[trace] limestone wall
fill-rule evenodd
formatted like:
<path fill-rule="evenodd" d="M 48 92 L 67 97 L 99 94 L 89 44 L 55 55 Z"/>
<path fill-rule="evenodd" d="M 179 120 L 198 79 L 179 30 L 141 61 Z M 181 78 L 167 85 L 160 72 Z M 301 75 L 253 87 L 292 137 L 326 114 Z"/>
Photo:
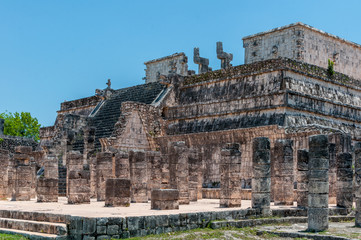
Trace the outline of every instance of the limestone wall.
<path fill-rule="evenodd" d="M 168 75 L 172 69 L 173 67 L 174 69 L 177 74 L 183 75 L 183 76 L 187 75 L 188 70 L 188 66 L 187 64 L 188 60 L 184 53 L 175 53 L 175 54 L 161 58 L 152 60 L 144 63 L 146 66 L 146 83 L 159 81 L 158 80 L 159 75 Z"/>
<path fill-rule="evenodd" d="M 245 64 L 280 57 L 285 57 L 302 61 L 322 67 L 327 68 L 329 58 L 335 62 L 335 70 L 357 79 L 361 79 L 361 46 L 351 42 L 321 31 L 301 23 L 297 23 L 283 27 L 243 38 L 243 45 L 245 49 Z"/>

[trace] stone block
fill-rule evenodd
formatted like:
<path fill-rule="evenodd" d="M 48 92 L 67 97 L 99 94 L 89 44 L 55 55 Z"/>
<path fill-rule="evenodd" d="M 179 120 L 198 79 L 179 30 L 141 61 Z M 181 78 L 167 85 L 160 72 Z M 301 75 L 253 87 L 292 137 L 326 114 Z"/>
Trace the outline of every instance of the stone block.
<path fill-rule="evenodd" d="M 153 189 L 151 193 L 151 209 L 164 210 L 179 209 L 179 190 L 175 189 Z"/>
<path fill-rule="evenodd" d="M 315 194 L 309 193 L 308 202 L 308 207 L 311 208 L 328 208 L 328 193 L 326 194 Z"/>
<path fill-rule="evenodd" d="M 311 194 L 328 194 L 329 190 L 329 182 L 319 182 L 311 181 L 313 182 L 309 182 L 308 188 L 308 192 Z"/>
<path fill-rule="evenodd" d="M 107 234 L 110 235 L 115 235 L 119 233 L 119 226 L 117 225 L 111 225 L 107 226 Z"/>
<path fill-rule="evenodd" d="M 329 159 L 324 157 L 320 157 L 318 158 L 310 158 L 309 163 L 309 168 L 310 170 L 314 169 L 321 170 L 328 170 L 329 168 Z"/>
<path fill-rule="evenodd" d="M 105 202 L 105 206 L 108 207 L 129 207 L 130 203 L 131 191 L 131 183 L 129 179 L 110 178 L 106 180 Z"/>
<path fill-rule="evenodd" d="M 271 182 L 271 178 L 269 177 L 264 177 L 262 178 L 253 178 L 252 181 L 252 192 L 263 193 L 270 193 Z"/>
<path fill-rule="evenodd" d="M 308 231 L 314 232 L 318 232 L 323 231 L 328 229 L 329 221 L 329 209 L 327 208 L 315 208 L 309 207 L 308 210 Z"/>

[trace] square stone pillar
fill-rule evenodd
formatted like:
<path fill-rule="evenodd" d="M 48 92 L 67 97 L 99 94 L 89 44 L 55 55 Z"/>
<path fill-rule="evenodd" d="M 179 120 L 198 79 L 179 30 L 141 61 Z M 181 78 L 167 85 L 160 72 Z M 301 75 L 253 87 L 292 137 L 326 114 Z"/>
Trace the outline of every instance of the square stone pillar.
<path fill-rule="evenodd" d="M 350 213 L 352 209 L 353 199 L 353 176 L 352 161 L 352 157 L 351 153 L 347 152 L 343 152 L 345 153 L 341 153 L 337 154 L 337 206 L 339 207 L 346 208 L 348 213 Z"/>
<path fill-rule="evenodd" d="M 66 196 L 68 196 L 69 190 L 69 172 L 72 171 L 82 171 L 84 167 L 84 165 L 83 154 L 82 154 L 78 151 L 71 151 L 66 154 L 66 175 L 67 173 L 66 182 L 66 192 L 67 192 Z M 60 176 L 60 173 L 59 174 Z"/>
<path fill-rule="evenodd" d="M 175 189 L 153 189 L 151 193 L 151 209 L 162 210 L 166 210 L 179 209 L 179 190 Z"/>
<path fill-rule="evenodd" d="M 329 156 L 328 139 L 326 135 L 316 135 L 309 137 L 309 185 L 308 208 L 308 230 L 314 232 L 324 231 L 324 230 L 328 229 L 329 211 L 328 207 L 329 187 L 329 176 L 328 172 L 329 166 Z"/>
<path fill-rule="evenodd" d="M 74 170 L 72 171 L 68 171 L 68 204 L 82 204 L 84 203 L 89 204 L 90 202 L 90 172 L 87 170 Z"/>
<path fill-rule="evenodd" d="M 221 173 L 221 181 L 220 186 L 221 184 L 220 195 L 220 207 L 241 207 L 242 194 L 241 179 L 241 153 L 239 150 L 239 144 L 234 144 L 228 143 L 221 151 L 221 163 L 220 167 Z"/>
<path fill-rule="evenodd" d="M 129 157 L 128 153 L 124 152 L 119 152 L 115 154 L 114 159 L 114 170 L 115 170 L 114 174 L 116 178 L 121 178 L 130 179 L 130 170 Z"/>
<path fill-rule="evenodd" d="M 354 185 L 355 193 L 354 191 L 355 197 L 356 207 L 355 222 L 355 226 L 357 227 L 361 227 L 361 142 L 357 142 L 354 147 L 354 151 L 355 177 L 355 187 Z"/>
<path fill-rule="evenodd" d="M 130 205 L 130 199 L 131 195 L 130 192 L 131 184 L 130 179 L 120 178 L 109 178 L 106 180 L 105 201 L 105 206 L 108 207 L 129 207 Z"/>
<path fill-rule="evenodd" d="M 161 171 L 162 173 L 161 164 L 161 159 L 160 152 L 152 151 L 146 151 L 145 154 L 147 164 L 148 180 L 147 188 L 148 199 L 151 200 L 151 191 L 154 189 L 160 189 L 162 180 L 161 181 L 162 176 Z"/>
<path fill-rule="evenodd" d="M 189 204 L 190 200 L 189 199 L 189 166 L 188 162 L 189 154 L 189 150 L 183 141 L 178 142 L 172 142 L 169 151 L 169 158 L 170 186 L 173 189 L 179 189 L 179 204 Z"/>
<path fill-rule="evenodd" d="M 146 160 L 145 153 L 144 151 L 130 151 L 129 154 L 130 171 L 131 189 L 131 201 L 137 203 L 148 203 L 147 186 L 148 179 L 147 174 L 147 164 Z"/>
<path fill-rule="evenodd" d="M 276 141 L 274 147 L 274 156 L 272 157 L 274 166 L 274 177 L 271 182 L 276 186 L 273 188 L 274 192 L 274 205 L 293 205 L 294 197 L 294 176 L 293 171 L 294 167 L 293 156 L 293 141 L 289 139 L 280 139 Z"/>
<path fill-rule="evenodd" d="M 270 146 L 270 142 L 268 138 L 260 137 L 253 139 L 253 154 L 252 161 L 253 167 L 252 190 L 252 208 L 258 209 L 263 216 L 267 216 L 271 215 L 270 204 L 271 180 Z"/>
<path fill-rule="evenodd" d="M 6 200 L 8 195 L 8 173 L 9 161 L 10 157 L 9 156 L 9 152 L 6 150 L 1 150 L 0 148 L 0 200 Z"/>
<path fill-rule="evenodd" d="M 12 192 L 12 201 L 30 201 L 32 192 L 33 182 L 34 181 L 33 176 L 34 175 L 30 160 L 30 155 L 32 151 L 32 148 L 27 146 L 17 146 L 15 149 L 15 153 L 12 160 L 14 161 L 14 188 Z"/>
<path fill-rule="evenodd" d="M 37 195 L 37 202 L 58 202 L 58 179 L 48 178 L 46 178 L 42 176 L 43 177 L 38 178 L 37 181 L 37 185 L 36 189 Z"/>
<path fill-rule="evenodd" d="M 36 194 L 37 192 L 37 202 L 57 202 L 59 193 L 58 188 L 58 162 L 55 156 L 56 155 L 50 155 L 45 158 L 44 163 L 44 174 L 37 179 Z"/>
<path fill-rule="evenodd" d="M 308 206 L 308 165 L 309 159 L 307 150 L 302 149 L 297 151 L 297 206 L 303 208 L 307 208 Z"/>
<path fill-rule="evenodd" d="M 188 165 L 189 163 L 189 197 L 190 201 L 197 201 L 199 197 L 199 192 L 200 192 L 199 188 L 202 188 L 202 184 L 200 183 L 202 174 L 202 162 L 201 155 L 199 154 L 197 149 L 190 149 L 189 152 Z"/>
<path fill-rule="evenodd" d="M 113 170 L 112 172 L 113 166 L 113 153 L 109 152 L 101 152 L 96 155 L 97 160 L 96 169 L 97 189 L 97 201 L 105 201 L 105 197 L 106 181 L 109 178 L 113 178 Z"/>

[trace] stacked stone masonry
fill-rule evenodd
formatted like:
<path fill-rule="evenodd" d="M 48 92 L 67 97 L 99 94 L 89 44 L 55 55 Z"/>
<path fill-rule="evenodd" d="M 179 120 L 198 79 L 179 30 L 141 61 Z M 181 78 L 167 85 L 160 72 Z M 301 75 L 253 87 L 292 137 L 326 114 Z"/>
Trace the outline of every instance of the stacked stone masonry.
<path fill-rule="evenodd" d="M 272 181 L 273 199 L 275 205 L 293 205 L 294 198 L 293 194 L 294 182 L 294 176 L 293 147 L 293 140 L 279 140 L 275 141 L 274 150 L 272 165 L 273 174 Z"/>
<path fill-rule="evenodd" d="M 100 201 L 105 201 L 106 181 L 108 179 L 113 177 L 114 176 L 113 171 L 113 154 L 110 152 L 102 152 L 97 154 L 96 158 L 97 158 L 96 172 L 97 190 L 97 200 Z"/>
<path fill-rule="evenodd" d="M 239 144 L 233 144 L 229 143 L 221 151 L 221 164 L 220 168 L 221 170 L 221 180 L 220 203 L 220 207 L 241 207 L 242 196 L 241 175 L 241 164 L 242 162 L 241 153 L 239 150 Z"/>
<path fill-rule="evenodd" d="M 170 189 L 179 189 L 179 204 L 190 204 L 189 187 L 189 150 L 185 143 L 186 142 L 172 142 L 170 148 L 169 161 L 170 183 Z"/>
<path fill-rule="evenodd" d="M 354 147 L 354 154 L 355 162 L 354 160 L 355 168 L 355 201 L 356 205 L 355 222 L 355 226 L 357 227 L 361 227 L 361 142 L 357 142 Z"/>
<path fill-rule="evenodd" d="M 309 182 L 308 175 L 308 161 L 309 163 L 308 151 L 303 149 L 304 150 L 298 150 L 297 153 L 297 206 L 300 207 L 306 208 L 308 205 L 308 180 Z"/>
<path fill-rule="evenodd" d="M 309 193 L 308 198 L 308 230 L 317 232 L 324 231 L 328 229 L 329 219 L 328 199 L 329 195 L 329 178 L 328 174 L 329 166 L 329 158 L 328 139 L 326 135 L 314 135 L 309 138 L 309 161 L 308 165 L 309 171 L 309 184 L 308 189 Z"/>
<path fill-rule="evenodd" d="M 270 146 L 270 142 L 268 138 L 260 137 L 262 138 L 255 138 L 253 141 L 253 167 L 252 190 L 252 207 L 258 210 L 264 216 L 269 216 L 271 213 L 270 206 L 271 198 L 270 200 L 271 184 L 271 165 Z"/>
<path fill-rule="evenodd" d="M 135 203 L 144 203 L 148 202 L 148 185 L 147 187 L 148 179 L 147 168 L 146 153 L 143 151 L 130 151 L 129 153 L 130 173 L 130 177 L 132 185 L 131 192 L 131 201 Z"/>
<path fill-rule="evenodd" d="M 151 192 L 151 209 L 162 210 L 166 210 L 179 209 L 179 190 L 175 189 L 153 189 Z"/>
<path fill-rule="evenodd" d="M 129 207 L 130 205 L 131 191 L 131 183 L 130 179 L 120 178 L 109 178 L 106 180 L 105 195 L 105 206 L 108 207 Z"/>
<path fill-rule="evenodd" d="M 339 153 L 337 156 L 337 206 L 339 207 L 347 208 L 350 213 L 352 208 L 353 202 L 353 182 L 352 155 L 349 151 L 344 153 Z"/>

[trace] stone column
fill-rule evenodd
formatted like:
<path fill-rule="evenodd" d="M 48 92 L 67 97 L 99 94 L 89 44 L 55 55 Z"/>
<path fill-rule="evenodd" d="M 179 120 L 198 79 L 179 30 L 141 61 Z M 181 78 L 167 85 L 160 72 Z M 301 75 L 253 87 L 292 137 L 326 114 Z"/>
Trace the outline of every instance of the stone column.
<path fill-rule="evenodd" d="M 131 184 L 130 179 L 118 178 L 109 178 L 106 180 L 105 201 L 105 206 L 108 207 L 129 207 L 130 205 L 130 199 L 131 195 L 130 192 Z"/>
<path fill-rule="evenodd" d="M 114 158 L 115 164 L 114 163 L 115 172 L 114 174 L 116 178 L 123 178 L 130 179 L 130 170 L 129 157 L 128 153 L 124 152 L 119 152 L 115 154 L 115 160 Z"/>
<path fill-rule="evenodd" d="M 357 142 L 354 147 L 354 155 L 355 161 L 354 159 L 355 165 L 355 197 L 356 207 L 355 222 L 355 226 L 357 227 L 361 227 L 361 142 Z"/>
<path fill-rule="evenodd" d="M 82 171 L 83 169 L 83 156 L 80 152 L 76 151 L 71 151 L 66 154 L 66 171 L 67 175 L 66 179 L 67 195 L 68 197 L 69 189 L 69 172 L 72 171 Z"/>
<path fill-rule="evenodd" d="M 220 207 L 241 207 L 242 194 L 241 179 L 241 153 L 239 150 L 239 144 L 234 144 L 228 143 L 221 151 L 221 164 L 220 168 L 221 172 L 221 181 L 220 186 L 221 184 L 220 195 Z"/>
<path fill-rule="evenodd" d="M 89 204 L 90 202 L 90 172 L 87 170 L 71 170 L 73 171 L 68 171 L 68 203 L 71 204 L 80 204 L 85 203 Z"/>
<path fill-rule="evenodd" d="M 146 151 L 146 160 L 148 167 L 148 188 L 147 192 L 149 201 L 151 198 L 151 191 L 154 189 L 160 189 L 161 187 L 161 170 L 162 172 L 161 165 L 161 159 L 160 152 L 152 151 Z"/>
<path fill-rule="evenodd" d="M 298 150 L 297 153 L 297 206 L 299 207 L 306 208 L 308 205 L 308 161 L 309 163 L 308 151 L 303 149 L 304 150 Z"/>
<path fill-rule="evenodd" d="M 31 153 L 32 149 L 31 147 L 23 146 L 19 146 L 15 148 L 15 153 L 13 157 L 14 165 L 15 178 L 14 186 L 15 188 L 12 195 L 12 201 L 28 201 L 31 199 L 33 180 L 33 170 L 30 164 L 30 158 L 29 154 Z"/>
<path fill-rule="evenodd" d="M 113 160 L 113 154 L 110 152 L 101 152 L 96 155 L 97 158 L 96 171 L 97 178 L 96 176 L 97 182 L 97 201 L 105 201 L 105 199 L 106 179 L 114 177 L 113 176 L 112 172 Z"/>
<path fill-rule="evenodd" d="M 171 144 L 169 156 L 170 166 L 169 164 L 170 180 L 170 188 L 179 190 L 179 204 L 189 204 L 190 200 L 189 199 L 189 168 L 188 164 L 189 150 L 183 141 L 175 142 Z"/>
<path fill-rule="evenodd" d="M 270 157 L 270 142 L 268 138 L 262 137 L 253 139 L 253 156 L 252 161 L 253 167 L 252 190 L 252 208 L 259 210 L 262 215 L 267 216 L 271 215 L 270 204 L 271 178 Z"/>
<path fill-rule="evenodd" d="M 9 152 L 6 150 L 1 150 L 0 148 L 0 200 L 6 200 L 8 195 L 8 176 L 9 158 Z"/>
<path fill-rule="evenodd" d="M 131 201 L 137 203 L 148 203 L 147 186 L 147 180 L 148 182 L 147 173 L 147 164 L 146 160 L 145 153 L 144 151 L 130 151 L 129 154 L 130 171 L 131 189 Z"/>
<path fill-rule="evenodd" d="M 189 197 L 190 201 L 197 201 L 198 199 L 199 187 L 201 187 L 199 183 L 200 179 L 201 169 L 200 171 L 201 165 L 201 159 L 199 154 L 198 153 L 197 149 L 190 149 L 189 154 L 188 162 L 189 166 Z"/>
<path fill-rule="evenodd" d="M 352 157 L 351 153 L 347 152 L 343 152 L 345 153 L 341 153 L 337 154 L 337 206 L 340 207 L 346 208 L 348 212 L 351 212 L 352 208 L 353 200 L 353 176 L 352 161 Z"/>
<path fill-rule="evenodd" d="M 329 143 L 329 151 L 330 155 L 329 168 L 329 204 L 336 204 L 337 202 L 337 154 L 345 152 L 351 152 L 351 136 L 343 133 L 336 133 L 328 135 Z"/>
<path fill-rule="evenodd" d="M 37 195 L 37 202 L 57 202 L 59 193 L 58 188 L 58 162 L 55 156 L 56 155 L 51 155 L 47 156 L 44 162 L 44 175 L 39 177 L 37 180 L 37 185 L 36 189 Z"/>
<path fill-rule="evenodd" d="M 308 230 L 314 232 L 323 231 L 328 229 L 329 211 L 328 207 L 329 181 L 328 169 L 329 167 L 329 158 L 328 139 L 326 135 L 316 135 L 309 137 L 309 185 L 308 208 Z"/>
<path fill-rule="evenodd" d="M 293 193 L 294 185 L 294 177 L 293 170 L 294 166 L 293 159 L 293 141 L 288 139 L 284 140 L 279 139 L 275 141 L 274 150 L 274 155 L 272 158 L 274 162 L 274 177 L 272 183 L 276 186 L 273 188 L 274 192 L 274 205 L 293 205 L 294 197 Z"/>

